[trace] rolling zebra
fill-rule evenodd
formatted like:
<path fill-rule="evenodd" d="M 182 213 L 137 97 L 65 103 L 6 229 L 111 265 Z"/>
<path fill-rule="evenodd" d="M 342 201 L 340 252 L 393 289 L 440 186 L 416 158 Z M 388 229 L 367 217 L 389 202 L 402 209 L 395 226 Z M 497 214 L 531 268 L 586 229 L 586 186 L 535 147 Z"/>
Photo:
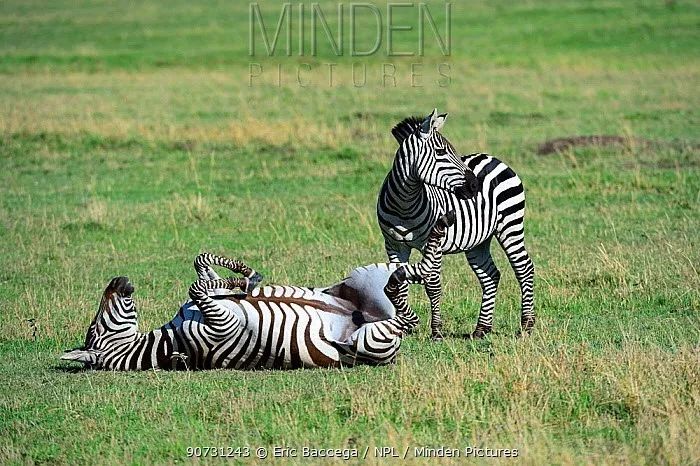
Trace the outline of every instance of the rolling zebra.
<path fill-rule="evenodd" d="M 436 109 L 426 118 L 411 117 L 402 121 L 391 130 L 399 145 L 391 170 L 386 177 L 379 193 L 377 207 L 378 221 L 385 240 L 385 248 L 390 262 L 404 263 L 408 261 L 412 250 L 425 248 L 432 224 L 445 212 L 455 210 L 456 222 L 448 230 L 442 245 L 443 254 L 465 252 L 468 263 L 477 277 L 482 288 L 482 303 L 475 331 L 469 336 L 480 339 L 492 330 L 493 312 L 500 273 L 493 261 L 490 250 L 491 239 L 495 236 L 506 254 L 518 280 L 521 290 L 521 331 L 528 332 L 535 324 L 534 299 L 534 266 L 525 247 L 524 238 L 524 220 L 525 198 L 521 181 L 510 167 L 490 155 L 479 153 L 458 157 L 454 147 L 439 131 L 445 122 L 447 114 L 438 115 Z M 439 273 L 427 278 L 426 289 L 431 307 L 431 330 L 434 339 L 442 339 L 440 305 L 441 290 Z"/>
<path fill-rule="evenodd" d="M 425 283 L 425 277 L 438 273 L 442 259 L 441 243 L 447 228 L 455 219 L 454 214 L 441 217 L 430 234 L 423 259 L 415 264 L 375 264 L 355 269 L 346 279 L 330 287 L 314 288 L 291 286 L 256 286 L 262 277 L 244 263 L 206 253 L 200 254 L 194 263 L 198 278 L 189 289 L 190 298 L 169 323 L 148 333 L 139 333 L 136 309 L 132 296 L 134 288 L 126 277 L 114 277 L 105 290 L 98 311 L 88 330 L 83 347 L 65 352 L 61 359 L 77 361 L 96 369 L 120 370 L 233 368 L 237 369 L 323 367 L 351 366 L 357 364 L 381 365 L 393 362 L 399 350 L 402 336 L 416 325 L 415 315 L 408 305 L 406 289 L 408 283 Z M 211 264 L 224 267 L 244 277 L 222 279 L 211 269 Z"/>

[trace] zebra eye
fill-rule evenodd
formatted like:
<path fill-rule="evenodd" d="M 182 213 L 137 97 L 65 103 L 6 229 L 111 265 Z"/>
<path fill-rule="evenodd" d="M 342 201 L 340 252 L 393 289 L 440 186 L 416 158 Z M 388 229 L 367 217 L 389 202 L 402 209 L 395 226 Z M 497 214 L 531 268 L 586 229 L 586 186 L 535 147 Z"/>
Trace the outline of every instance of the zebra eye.
<path fill-rule="evenodd" d="M 436 149 L 436 154 L 442 156 L 442 155 L 446 155 L 447 151 L 445 148 L 440 148 Z"/>

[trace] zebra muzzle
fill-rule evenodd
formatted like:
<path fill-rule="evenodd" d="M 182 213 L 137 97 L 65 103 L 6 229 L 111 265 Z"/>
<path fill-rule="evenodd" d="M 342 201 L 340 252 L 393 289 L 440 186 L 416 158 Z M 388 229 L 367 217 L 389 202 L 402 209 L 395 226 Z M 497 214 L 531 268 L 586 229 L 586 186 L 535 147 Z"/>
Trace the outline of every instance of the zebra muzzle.
<path fill-rule="evenodd" d="M 466 184 L 458 186 L 456 189 L 455 187 L 454 193 L 458 198 L 462 200 L 466 200 L 470 199 L 474 197 L 476 193 L 474 191 L 470 190 L 468 186 Z"/>
<path fill-rule="evenodd" d="M 130 296 L 135 290 L 128 277 L 121 276 L 113 278 L 107 288 L 107 291 L 111 290 L 116 292 L 123 296 Z"/>
<path fill-rule="evenodd" d="M 467 200 L 475 197 L 478 192 L 478 178 L 470 171 L 465 172 L 465 183 L 455 188 L 454 192 L 457 197 L 463 200 Z"/>

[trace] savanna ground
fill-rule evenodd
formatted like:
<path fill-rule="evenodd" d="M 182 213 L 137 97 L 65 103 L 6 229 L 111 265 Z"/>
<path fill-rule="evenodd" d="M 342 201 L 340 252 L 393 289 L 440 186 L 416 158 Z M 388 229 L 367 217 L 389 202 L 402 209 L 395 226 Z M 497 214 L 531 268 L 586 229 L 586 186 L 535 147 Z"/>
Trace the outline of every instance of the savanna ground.
<path fill-rule="evenodd" d="M 425 58 L 388 58 L 380 53 L 354 61 L 368 65 L 368 85 L 356 89 L 350 80 L 351 57 L 333 57 L 326 45 L 316 57 L 248 57 L 247 2 L 194 6 L 187 2 L 124 4 L 93 2 L 32 2 L 11 0 L 0 3 L 0 236 L 2 244 L 0 259 L 0 463 L 184 462 L 187 446 L 394 447 L 402 452 L 408 446 L 518 448 L 520 463 L 691 464 L 700 462 L 700 249 L 699 59 L 700 8 L 692 1 L 453 2 L 452 56 L 442 58 L 428 29 Z M 58 358 L 63 350 L 81 344 L 103 288 L 111 276 L 127 274 L 135 284 L 142 330 L 159 325 L 172 317 L 194 277 L 190 261 L 203 249 L 239 257 L 260 269 L 270 282 L 319 285 L 335 281 L 356 265 L 385 260 L 375 216 L 375 196 L 392 160 L 395 144 L 388 130 L 407 114 L 427 114 L 434 106 L 451 113 L 443 132 L 462 152 L 488 151 L 509 162 L 523 178 L 528 197 L 526 238 L 537 267 L 537 328 L 528 339 L 514 339 L 519 320 L 519 291 L 501 250 L 495 257 L 503 273 L 493 335 L 484 341 L 468 342 L 459 337 L 474 328 L 481 292 L 462 255 L 446 259 L 444 310 L 448 339 L 432 344 L 426 324 L 405 342 L 400 360 L 392 367 L 282 372 L 121 373 L 71 372 Z M 551 138 L 594 134 L 621 135 L 627 143 L 606 147 L 573 147 L 551 155 L 537 155 L 538 144 Z M 295 81 L 297 63 L 315 63 L 312 86 L 300 88 Z M 382 87 L 380 65 L 385 62 L 397 65 L 397 87 Z M 423 87 L 410 87 L 410 62 L 424 62 Z M 438 87 L 437 63 L 450 62 L 450 86 Z M 338 62 L 334 87 L 325 85 L 324 62 Z M 264 74 L 249 87 L 250 61 L 262 63 Z M 416 51 L 415 37 L 406 32 L 396 48 Z M 418 289 L 412 296 L 425 323 L 427 302 Z M 403 9 L 397 16 L 415 25 L 415 10 Z M 280 9 L 262 5 L 270 25 Z M 278 87 L 274 64 L 283 65 L 284 81 Z M 332 26 L 335 3 L 322 3 Z"/>

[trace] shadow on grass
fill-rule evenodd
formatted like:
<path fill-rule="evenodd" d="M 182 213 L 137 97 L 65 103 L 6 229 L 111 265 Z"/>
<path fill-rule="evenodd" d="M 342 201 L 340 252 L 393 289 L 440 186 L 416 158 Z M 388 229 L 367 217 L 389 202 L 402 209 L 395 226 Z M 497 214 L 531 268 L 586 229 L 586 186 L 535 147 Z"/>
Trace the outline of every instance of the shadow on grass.
<path fill-rule="evenodd" d="M 445 338 L 455 339 L 468 340 L 476 342 L 488 342 L 491 337 L 499 337 L 510 336 L 516 339 L 519 338 L 517 334 L 508 335 L 508 334 L 496 331 L 492 331 L 487 335 L 483 337 L 474 337 L 472 332 L 448 333 L 449 332 L 442 333 Z"/>
<path fill-rule="evenodd" d="M 94 372 L 94 369 L 83 366 L 79 366 L 63 364 L 55 364 L 50 368 L 54 371 L 58 372 L 71 373 L 75 373 Z"/>

